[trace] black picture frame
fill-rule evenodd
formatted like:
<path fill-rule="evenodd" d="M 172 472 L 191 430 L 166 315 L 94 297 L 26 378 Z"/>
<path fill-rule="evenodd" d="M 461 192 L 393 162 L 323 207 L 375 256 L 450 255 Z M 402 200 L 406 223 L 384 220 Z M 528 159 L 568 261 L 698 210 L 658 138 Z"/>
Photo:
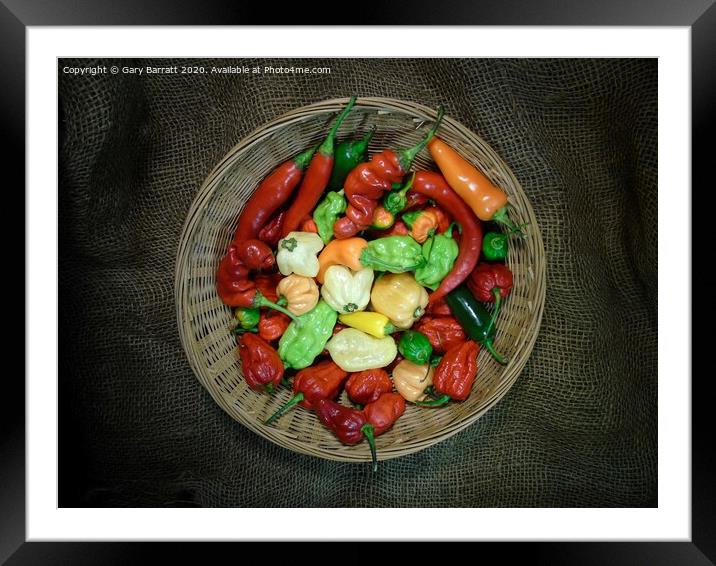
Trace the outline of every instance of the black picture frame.
<path fill-rule="evenodd" d="M 467 0 L 452 3 L 448 9 L 436 10 L 430 2 L 413 1 L 408 11 L 396 2 L 356 13 L 351 24 L 571 25 L 608 26 L 690 26 L 692 46 L 692 186 L 705 177 L 707 153 L 706 132 L 710 129 L 716 84 L 712 70 L 716 55 L 716 7 L 713 0 L 692 0 L 677 2 L 666 0 L 612 0 L 595 3 L 587 0 L 571 1 L 568 9 L 560 2 L 527 2 L 515 0 L 486 0 L 478 4 Z M 182 3 L 178 5 L 168 0 L 140 1 L 85 0 L 44 2 L 39 0 L 0 0 L 0 68 L 3 78 L 0 94 L 0 121 L 7 143 L 3 153 L 4 168 L 9 186 L 25 186 L 24 160 L 25 136 L 25 44 L 27 26 L 73 25 L 232 25 L 265 23 L 278 24 L 316 24 L 314 8 L 309 15 L 271 13 L 272 8 L 243 5 L 225 0 Z M 493 555 L 501 559 L 528 557 L 534 564 L 680 564 L 716 564 L 716 453 L 708 420 L 710 400 L 704 379 L 692 381 L 692 537 L 690 542 L 485 543 L 480 551 L 483 560 Z M 147 548 L 160 546 L 133 543 L 25 542 L 25 408 L 15 400 L 24 399 L 24 385 L 16 373 L 6 372 L 4 397 L 11 400 L 0 414 L 0 561 L 9 564 L 124 564 L 153 557 Z M 188 544 L 161 545 L 163 562 L 176 553 L 191 560 Z M 24 211 L 24 198 L 19 190 L 17 206 Z M 25 294 L 25 300 L 38 300 Z"/>

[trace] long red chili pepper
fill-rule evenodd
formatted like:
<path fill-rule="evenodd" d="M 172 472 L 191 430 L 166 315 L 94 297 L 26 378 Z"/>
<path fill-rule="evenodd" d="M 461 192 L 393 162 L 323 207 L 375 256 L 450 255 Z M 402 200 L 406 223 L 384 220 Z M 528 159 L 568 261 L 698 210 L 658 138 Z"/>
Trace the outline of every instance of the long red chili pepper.
<path fill-rule="evenodd" d="M 424 139 L 412 148 L 395 151 L 388 149 L 374 155 L 369 162 L 358 165 L 348 176 L 344 184 L 344 194 L 349 203 L 344 217 L 337 220 L 334 226 L 334 233 L 337 239 L 343 239 L 351 237 L 370 226 L 377 203 L 385 191 L 391 190 L 393 183 L 398 183 L 409 169 L 416 155 L 423 149 L 434 135 L 441 123 L 444 111 L 441 106 L 438 111 L 437 120 Z"/>
<path fill-rule="evenodd" d="M 411 190 L 425 195 L 434 200 L 452 215 L 453 219 L 460 224 L 462 230 L 459 253 L 450 272 L 443 280 L 438 288 L 428 297 L 431 304 L 439 300 L 462 283 L 468 277 L 475 267 L 480 256 L 482 241 L 482 228 L 480 222 L 469 207 L 450 187 L 440 173 L 428 171 L 417 172 Z"/>
<path fill-rule="evenodd" d="M 336 132 L 355 104 L 357 97 L 352 97 L 346 107 L 337 118 L 325 140 L 319 147 L 312 159 L 293 202 L 287 211 L 283 221 L 282 232 L 283 237 L 297 229 L 306 216 L 310 215 L 326 189 L 333 169 L 334 159 L 334 145 Z"/>
<path fill-rule="evenodd" d="M 269 220 L 275 211 L 285 203 L 299 183 L 303 175 L 303 171 L 308 165 L 317 148 L 313 147 L 279 166 L 261 182 L 248 201 L 241 214 L 233 240 L 237 242 L 258 238 L 259 232 Z"/>

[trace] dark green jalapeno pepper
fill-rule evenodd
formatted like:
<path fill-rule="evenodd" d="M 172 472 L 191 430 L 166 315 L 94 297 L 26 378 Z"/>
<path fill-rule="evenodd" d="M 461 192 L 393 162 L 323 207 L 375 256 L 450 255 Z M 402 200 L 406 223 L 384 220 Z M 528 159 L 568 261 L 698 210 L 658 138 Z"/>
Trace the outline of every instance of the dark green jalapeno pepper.
<path fill-rule="evenodd" d="M 340 143 L 336 146 L 334 153 L 334 162 L 332 172 L 327 187 L 330 190 L 336 191 L 343 188 L 343 184 L 350 171 L 359 164 L 367 161 L 367 152 L 369 143 L 377 127 L 373 126 L 365 135 L 361 140 L 347 140 Z"/>

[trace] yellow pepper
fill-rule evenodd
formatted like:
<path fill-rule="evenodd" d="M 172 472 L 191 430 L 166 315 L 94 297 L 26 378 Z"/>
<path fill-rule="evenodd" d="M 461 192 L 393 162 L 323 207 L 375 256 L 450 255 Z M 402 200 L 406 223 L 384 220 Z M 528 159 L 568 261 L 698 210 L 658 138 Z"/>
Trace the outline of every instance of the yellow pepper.
<path fill-rule="evenodd" d="M 397 347 L 392 337 L 376 338 L 354 328 L 345 328 L 332 337 L 326 345 L 326 349 L 335 363 L 346 372 L 355 372 L 384 367 L 390 364 L 395 358 L 397 354 Z"/>
<path fill-rule="evenodd" d="M 364 311 L 339 315 L 339 322 L 347 326 L 360 330 L 377 338 L 382 338 L 395 331 L 395 327 L 385 315 L 375 312 L 367 312 Z"/>
<path fill-rule="evenodd" d="M 393 370 L 392 377 L 395 388 L 400 395 L 409 402 L 421 401 L 426 398 L 425 390 L 432 384 L 432 380 L 435 369 L 429 364 L 418 365 L 406 359 L 397 364 Z"/>
<path fill-rule="evenodd" d="M 416 320 L 422 316 L 428 303 L 428 292 L 416 282 L 412 273 L 386 273 L 376 281 L 371 292 L 371 302 L 373 310 L 387 316 L 395 327 L 402 330 L 410 328 Z"/>
<path fill-rule="evenodd" d="M 298 316 L 308 312 L 314 308 L 317 304 L 319 299 L 319 290 L 313 278 L 292 274 L 280 280 L 276 290 L 277 294 L 286 298 L 287 302 L 286 308 L 292 313 Z"/>

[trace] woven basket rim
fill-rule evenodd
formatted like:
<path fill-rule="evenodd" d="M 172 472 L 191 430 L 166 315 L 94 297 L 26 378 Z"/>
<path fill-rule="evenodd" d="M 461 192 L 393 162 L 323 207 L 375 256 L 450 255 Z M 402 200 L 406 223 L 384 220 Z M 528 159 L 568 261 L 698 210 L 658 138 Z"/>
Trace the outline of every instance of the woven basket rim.
<path fill-rule="evenodd" d="M 200 224 L 207 204 L 211 199 L 223 174 L 232 166 L 232 159 L 268 138 L 277 130 L 313 117 L 318 114 L 330 114 L 344 107 L 349 97 L 324 100 L 289 111 L 256 128 L 231 148 L 213 168 L 202 183 L 190 207 L 182 229 L 176 256 L 175 279 L 175 302 L 180 339 L 195 377 L 208 390 L 216 403 L 235 420 L 261 436 L 286 449 L 331 460 L 358 463 L 370 460 L 367 450 L 333 452 L 318 447 L 309 447 L 281 429 L 265 426 L 258 420 L 239 413 L 229 405 L 225 396 L 217 395 L 202 379 L 203 367 L 194 354 L 190 338 L 185 329 L 186 322 L 184 304 L 187 290 L 184 281 L 190 252 L 188 244 L 195 229 Z M 500 172 L 508 177 L 511 185 L 520 198 L 522 214 L 526 215 L 531 227 L 530 234 L 535 247 L 534 279 L 537 290 L 528 333 L 522 342 L 516 358 L 511 359 L 501 375 L 509 374 L 510 378 L 500 383 L 484 407 L 427 438 L 413 443 L 379 451 L 379 461 L 396 458 L 422 450 L 463 431 L 496 405 L 512 387 L 521 373 L 531 354 L 541 326 L 546 294 L 546 263 L 542 235 L 532 206 L 519 182 L 510 168 L 483 138 L 446 114 L 441 127 L 450 127 L 469 143 L 479 147 L 488 155 L 491 164 L 498 166 Z M 405 113 L 414 119 L 433 120 L 436 116 L 435 110 L 416 102 L 382 97 L 359 97 L 353 111 L 363 109 Z"/>

